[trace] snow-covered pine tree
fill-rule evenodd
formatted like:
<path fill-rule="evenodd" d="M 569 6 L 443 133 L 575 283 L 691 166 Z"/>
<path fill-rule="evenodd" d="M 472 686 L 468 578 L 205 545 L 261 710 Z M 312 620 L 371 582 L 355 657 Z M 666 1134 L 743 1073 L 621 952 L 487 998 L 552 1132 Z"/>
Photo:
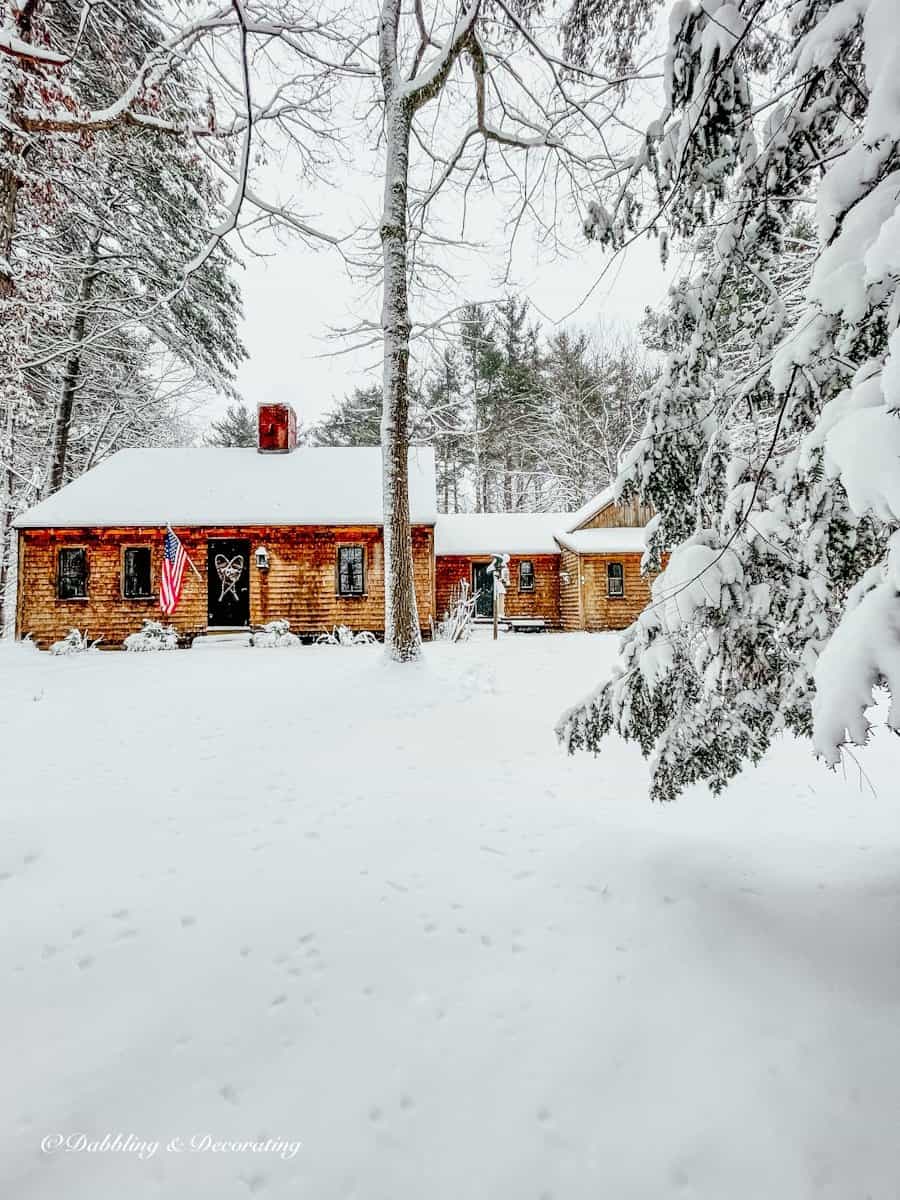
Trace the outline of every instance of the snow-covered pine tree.
<path fill-rule="evenodd" d="M 258 435 L 256 421 L 248 406 L 242 403 L 236 403 L 228 406 L 223 417 L 216 421 L 211 422 L 210 427 L 205 439 L 206 443 L 211 446 L 252 448 L 257 445 Z"/>
<path fill-rule="evenodd" d="M 708 264 L 675 287 L 663 329 L 669 352 L 644 432 L 620 478 L 620 489 L 637 489 L 656 506 L 646 564 L 669 563 L 653 585 L 653 602 L 625 635 L 614 677 L 562 717 L 558 731 L 570 750 L 596 750 L 611 729 L 637 742 L 652 764 L 652 796 L 667 800 L 698 779 L 719 791 L 746 761 L 757 761 L 781 729 L 812 737 L 817 752 L 834 764 L 845 742 L 865 742 L 874 687 L 886 682 L 894 699 L 887 725 L 900 730 L 900 91 L 897 86 L 900 34 L 895 0 L 800 0 L 788 13 L 766 0 L 683 2 L 672 9 L 664 114 L 648 131 L 645 160 L 658 185 L 660 237 L 716 231 Z M 595 204 L 585 230 L 610 245 L 622 245 L 621 214 L 633 201 L 631 184 L 609 208 Z M 800 217 L 814 203 L 815 235 L 803 237 Z"/>

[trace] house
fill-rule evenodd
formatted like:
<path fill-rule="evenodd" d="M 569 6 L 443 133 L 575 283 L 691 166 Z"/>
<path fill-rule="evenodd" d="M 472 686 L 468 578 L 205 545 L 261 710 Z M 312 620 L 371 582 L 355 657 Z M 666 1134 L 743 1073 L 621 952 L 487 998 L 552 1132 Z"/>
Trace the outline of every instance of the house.
<path fill-rule="evenodd" d="M 608 488 L 570 516 L 567 528 L 554 536 L 560 550 L 560 606 L 561 624 L 564 629 L 593 631 L 628 628 L 650 601 L 651 579 L 641 573 L 641 561 L 645 546 L 645 526 L 653 517 L 653 509 L 635 499 L 616 501 Z"/>
<path fill-rule="evenodd" d="M 381 452 L 379 448 L 297 448 L 294 413 L 286 404 L 259 407 L 259 450 L 210 447 L 122 450 L 18 517 L 18 565 L 17 636 L 30 635 L 44 648 L 75 626 L 115 647 L 146 618 L 159 616 L 158 587 L 166 523 L 176 531 L 197 573 L 187 568 L 183 595 L 171 622 L 185 639 L 212 629 L 246 627 L 285 617 L 299 634 L 317 634 L 342 623 L 355 630 L 384 631 L 384 573 Z M 436 504 L 434 453 L 430 448 L 414 447 L 409 456 L 410 503 L 415 580 L 420 624 L 428 632 L 434 612 L 434 531 Z"/>
<path fill-rule="evenodd" d="M 507 513 L 440 515 L 435 530 L 436 564 L 436 612 L 445 612 L 453 586 L 465 579 L 476 596 L 476 612 L 485 619 L 493 616 L 493 593 L 487 568 L 494 554 L 509 553 L 510 582 L 504 600 L 504 615 L 513 618 L 539 618 L 552 628 L 596 631 L 625 629 L 645 607 L 650 597 L 650 580 L 641 574 L 645 524 L 653 517 L 652 509 L 635 501 L 617 502 L 608 488 L 574 513 Z"/>
<path fill-rule="evenodd" d="M 560 550 L 553 535 L 570 520 L 570 513 L 516 513 L 440 515 L 435 534 L 436 566 L 436 610 L 440 614 L 446 611 L 452 589 L 461 581 L 467 582 L 476 598 L 476 615 L 483 618 L 493 617 L 493 587 L 488 567 L 495 553 L 509 554 L 510 581 L 504 600 L 504 614 L 511 617 L 541 618 L 550 627 L 560 627 Z"/>
<path fill-rule="evenodd" d="M 116 647 L 148 617 L 158 617 L 159 572 L 167 523 L 176 531 L 190 559 L 182 597 L 171 622 L 185 641 L 212 630 L 248 628 L 281 617 L 301 636 L 314 636 L 340 624 L 381 634 L 384 627 L 384 560 L 381 452 L 379 448 L 309 448 L 296 446 L 296 421 L 290 405 L 260 405 L 258 449 L 205 448 L 122 450 L 17 518 L 18 544 L 17 637 L 29 635 L 44 648 L 76 627 Z M 507 616 L 540 619 L 550 628 L 599 630 L 625 628 L 649 601 L 649 581 L 640 574 L 644 525 L 652 513 L 636 503 L 619 504 L 604 492 L 576 513 L 437 514 L 434 453 L 430 447 L 412 447 L 409 456 L 410 508 L 418 616 L 424 635 L 446 610 L 455 584 L 465 579 L 477 594 L 478 617 L 493 616 L 493 590 L 487 568 L 494 554 L 510 554 L 510 584 L 503 605 Z"/>

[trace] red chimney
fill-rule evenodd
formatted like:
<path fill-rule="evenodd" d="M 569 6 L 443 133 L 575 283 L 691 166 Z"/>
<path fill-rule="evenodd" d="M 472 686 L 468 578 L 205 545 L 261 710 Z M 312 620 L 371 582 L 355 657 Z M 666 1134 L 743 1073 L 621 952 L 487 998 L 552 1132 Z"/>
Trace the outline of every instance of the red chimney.
<path fill-rule="evenodd" d="M 258 404 L 258 451 L 262 453 L 288 453 L 297 447 L 297 424 L 295 412 L 289 404 Z"/>

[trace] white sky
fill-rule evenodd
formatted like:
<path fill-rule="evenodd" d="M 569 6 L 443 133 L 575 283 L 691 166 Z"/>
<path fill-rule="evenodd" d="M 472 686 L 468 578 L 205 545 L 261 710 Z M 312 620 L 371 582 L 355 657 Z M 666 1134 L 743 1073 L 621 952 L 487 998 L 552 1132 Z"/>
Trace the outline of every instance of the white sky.
<path fill-rule="evenodd" d="M 361 284 L 349 279 L 338 254 L 329 251 L 313 252 L 296 243 L 279 246 L 271 257 L 249 259 L 241 278 L 244 296 L 245 321 L 242 334 L 250 356 L 239 373 L 238 384 L 244 399 L 253 406 L 259 401 L 289 401 L 304 422 L 311 422 L 353 387 L 380 379 L 379 347 L 336 356 L 333 351 L 350 345 L 350 340 L 329 338 L 329 328 L 345 326 L 361 316 L 376 317 L 378 307 Z M 660 265 L 656 240 L 640 240 L 619 259 L 569 322 L 587 326 L 595 322 L 635 325 L 647 306 L 656 306 L 664 299 L 669 275 Z M 610 260 L 608 254 L 597 245 L 584 241 L 579 254 L 549 263 L 528 262 L 518 273 L 521 293 L 527 294 L 548 322 L 562 321 L 578 305 Z M 458 300 L 502 298 L 505 290 L 493 280 L 489 264 L 473 265 L 468 280 L 461 279 Z M 418 316 L 413 298 L 412 317 Z"/>

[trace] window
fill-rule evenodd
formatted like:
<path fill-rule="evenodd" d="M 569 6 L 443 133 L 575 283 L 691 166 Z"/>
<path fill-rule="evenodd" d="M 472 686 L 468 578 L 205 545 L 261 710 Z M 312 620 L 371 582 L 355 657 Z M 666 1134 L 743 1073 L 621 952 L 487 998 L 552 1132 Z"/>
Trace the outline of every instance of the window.
<path fill-rule="evenodd" d="M 360 545 L 348 545 L 338 547 L 338 593 L 342 596 L 360 596 L 364 594 L 364 548 Z"/>
<path fill-rule="evenodd" d="M 151 552 L 150 546 L 132 546 L 124 548 L 122 564 L 122 595 L 126 598 L 150 598 L 152 594 Z"/>
<path fill-rule="evenodd" d="M 519 565 L 519 592 L 533 592 L 535 585 L 534 569 L 532 560 L 522 560 Z"/>
<path fill-rule="evenodd" d="M 607 564 L 607 585 L 609 597 L 624 597 L 624 571 L 623 564 L 618 562 L 611 562 Z"/>
<path fill-rule="evenodd" d="M 63 600 L 87 598 L 87 555 L 84 547 L 66 547 L 59 550 L 58 559 L 58 597 Z"/>

